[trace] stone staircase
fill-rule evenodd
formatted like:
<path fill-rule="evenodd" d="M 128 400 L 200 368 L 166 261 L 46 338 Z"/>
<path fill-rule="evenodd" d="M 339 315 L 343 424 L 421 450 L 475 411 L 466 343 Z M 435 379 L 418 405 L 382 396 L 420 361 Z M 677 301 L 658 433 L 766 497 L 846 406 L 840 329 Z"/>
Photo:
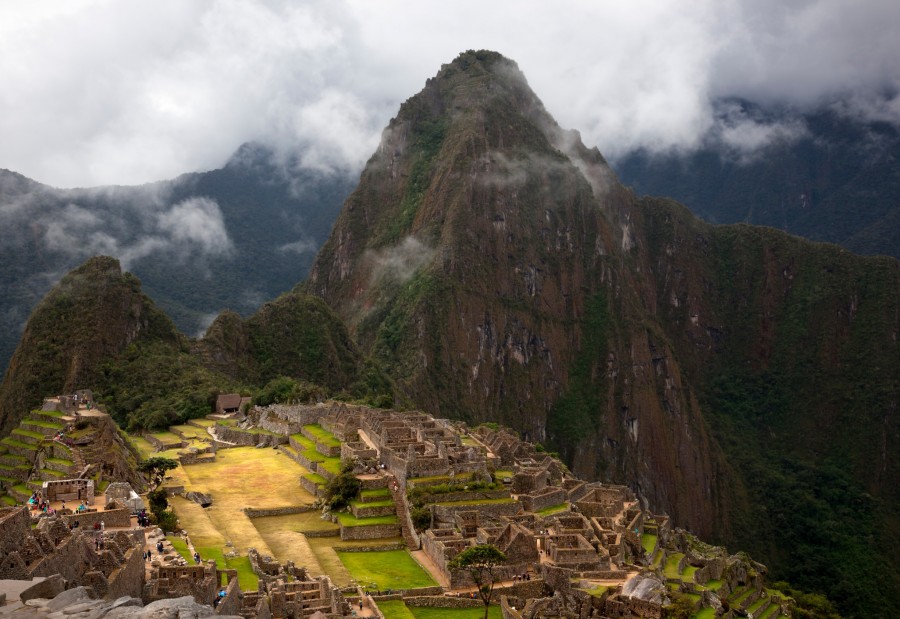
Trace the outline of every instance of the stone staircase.
<path fill-rule="evenodd" d="M 396 479 L 393 475 L 387 475 L 388 486 L 391 490 L 391 496 L 394 502 L 395 507 L 395 511 L 400 523 L 402 536 L 409 550 L 414 551 L 419 550 L 420 546 L 420 540 L 414 529 L 407 500 L 403 488 L 397 484 Z M 396 484 L 397 490 L 394 490 Z"/>

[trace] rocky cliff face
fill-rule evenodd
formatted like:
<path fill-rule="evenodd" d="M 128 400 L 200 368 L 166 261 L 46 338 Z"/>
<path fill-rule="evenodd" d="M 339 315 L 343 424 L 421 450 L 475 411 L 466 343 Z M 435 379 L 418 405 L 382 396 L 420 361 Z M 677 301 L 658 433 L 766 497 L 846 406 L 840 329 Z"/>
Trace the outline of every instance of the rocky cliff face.
<path fill-rule="evenodd" d="M 863 259 L 831 246 L 815 245 L 765 228 L 707 226 L 671 200 L 638 199 L 620 184 L 597 150 L 584 147 L 576 133 L 563 131 L 545 111 L 514 63 L 492 52 L 467 52 L 445 67 L 392 119 L 313 267 L 305 288 L 323 297 L 349 325 L 363 351 L 374 355 L 411 401 L 437 415 L 502 422 L 560 450 L 578 475 L 629 483 L 651 504 L 702 535 L 744 543 L 769 533 L 767 558 L 787 544 L 767 511 L 778 512 L 804 475 L 824 477 L 836 452 L 846 454 L 850 476 L 896 506 L 898 322 L 898 263 L 891 259 Z M 865 436 L 841 448 L 845 426 Z M 867 466 L 880 471 L 872 481 Z"/>
<path fill-rule="evenodd" d="M 561 130 L 528 87 L 514 63 L 492 53 L 468 53 L 443 68 L 423 91 L 405 103 L 390 125 L 315 264 L 308 284 L 348 321 L 364 349 L 372 351 L 415 403 L 434 413 L 475 420 L 494 420 L 517 427 L 531 439 L 558 445 L 580 476 L 633 480 L 643 495 L 708 535 L 714 512 L 704 507 L 717 493 L 721 459 L 712 446 L 695 397 L 682 379 L 680 365 L 646 301 L 647 284 L 639 279 L 642 256 L 636 246 L 635 197 L 620 186 L 598 151 L 584 148 L 576 133 Z"/>

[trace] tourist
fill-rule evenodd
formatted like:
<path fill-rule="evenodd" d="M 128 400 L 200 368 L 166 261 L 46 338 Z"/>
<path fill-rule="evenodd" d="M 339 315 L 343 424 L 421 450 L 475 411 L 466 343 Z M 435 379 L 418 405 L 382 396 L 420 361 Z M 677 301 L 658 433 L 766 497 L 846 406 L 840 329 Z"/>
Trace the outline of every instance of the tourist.
<path fill-rule="evenodd" d="M 195 551 L 193 557 L 196 563 L 198 564 L 201 562 L 201 558 L 199 554 L 199 552 Z"/>
<path fill-rule="evenodd" d="M 100 522 L 100 529 L 101 531 L 105 531 L 105 523 L 102 519 Z"/>

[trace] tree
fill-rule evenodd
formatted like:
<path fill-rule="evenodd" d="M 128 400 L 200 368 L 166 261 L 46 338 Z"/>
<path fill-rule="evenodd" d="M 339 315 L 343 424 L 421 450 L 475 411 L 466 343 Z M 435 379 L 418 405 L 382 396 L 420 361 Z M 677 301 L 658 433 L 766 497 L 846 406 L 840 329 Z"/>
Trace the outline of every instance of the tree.
<path fill-rule="evenodd" d="M 150 493 L 160 486 L 164 479 L 166 471 L 177 468 L 178 462 L 169 458 L 159 457 L 152 457 L 142 462 L 138 467 L 138 471 L 147 475 L 150 486 Z"/>
<path fill-rule="evenodd" d="M 361 483 L 359 479 L 351 472 L 343 472 L 335 477 L 326 485 L 324 499 L 329 508 L 334 511 L 344 508 L 359 494 Z"/>
<path fill-rule="evenodd" d="M 496 547 L 489 544 L 482 544 L 467 548 L 456 556 L 449 564 L 451 569 L 466 569 L 470 572 L 478 590 L 479 595 L 485 607 L 484 619 L 488 618 L 488 611 L 495 582 L 494 568 L 506 561 L 506 555 Z"/>

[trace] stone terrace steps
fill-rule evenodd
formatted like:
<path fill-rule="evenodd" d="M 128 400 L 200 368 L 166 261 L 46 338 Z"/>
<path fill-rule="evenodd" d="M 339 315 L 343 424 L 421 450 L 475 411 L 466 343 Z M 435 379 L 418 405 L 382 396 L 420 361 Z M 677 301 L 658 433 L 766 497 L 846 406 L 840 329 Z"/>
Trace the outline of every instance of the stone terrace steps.
<path fill-rule="evenodd" d="M 408 504 L 403 489 L 399 487 L 396 491 L 393 490 L 396 479 L 392 476 L 388 476 L 388 487 L 391 491 L 392 497 L 394 502 L 396 514 L 400 523 L 402 536 L 409 550 L 414 551 L 420 549 L 420 541 L 412 526 L 412 522 Z"/>

